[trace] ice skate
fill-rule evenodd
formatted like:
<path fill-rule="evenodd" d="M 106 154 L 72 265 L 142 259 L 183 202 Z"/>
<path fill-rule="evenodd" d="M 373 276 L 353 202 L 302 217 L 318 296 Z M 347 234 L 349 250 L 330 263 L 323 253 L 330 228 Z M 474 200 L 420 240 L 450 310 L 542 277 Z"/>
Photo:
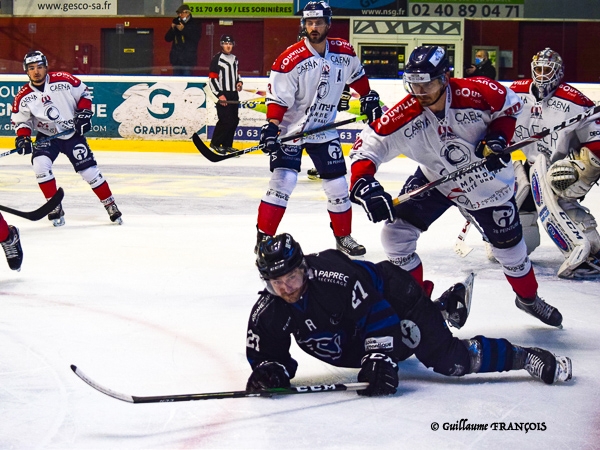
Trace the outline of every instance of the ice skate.
<path fill-rule="evenodd" d="M 558 310 L 544 301 L 536 294 L 535 300 L 527 300 L 517 296 L 515 303 L 517 307 L 548 325 L 562 328 L 562 315 Z"/>
<path fill-rule="evenodd" d="M 122 225 L 123 221 L 121 217 L 123 215 L 122 214 L 119 210 L 115 202 L 113 202 L 105 206 L 105 208 L 108 214 L 111 221 L 119 225 Z"/>
<path fill-rule="evenodd" d="M 471 273 L 463 282 L 457 283 L 443 293 L 439 299 L 432 301 L 440 310 L 445 320 L 453 327 L 459 329 L 466 323 L 470 310 L 474 277 L 474 273 Z"/>
<path fill-rule="evenodd" d="M 21 266 L 23 258 L 23 253 L 20 241 L 20 236 L 18 228 L 9 224 L 9 235 L 5 241 L 0 242 L 5 253 L 7 260 L 9 266 L 11 270 L 20 271 Z"/>
<path fill-rule="evenodd" d="M 62 208 L 62 204 L 59 204 L 57 207 L 48 214 L 48 219 L 52 222 L 53 226 L 57 227 L 62 226 L 65 224 L 64 214 L 64 210 Z"/>
<path fill-rule="evenodd" d="M 307 174 L 308 179 L 313 180 L 320 180 L 321 178 L 316 168 L 310 168 L 312 169 L 308 169 Z"/>
<path fill-rule="evenodd" d="M 572 366 L 571 359 L 567 357 L 554 355 L 545 349 L 535 348 L 524 348 L 527 353 L 524 364 L 524 369 L 533 377 L 542 381 L 547 384 L 552 384 L 556 382 L 564 382 L 569 381 L 572 377 Z"/>
<path fill-rule="evenodd" d="M 350 256 L 360 256 L 365 255 L 366 251 L 365 247 L 357 243 L 351 235 L 340 237 L 335 236 L 336 242 L 336 248 Z"/>

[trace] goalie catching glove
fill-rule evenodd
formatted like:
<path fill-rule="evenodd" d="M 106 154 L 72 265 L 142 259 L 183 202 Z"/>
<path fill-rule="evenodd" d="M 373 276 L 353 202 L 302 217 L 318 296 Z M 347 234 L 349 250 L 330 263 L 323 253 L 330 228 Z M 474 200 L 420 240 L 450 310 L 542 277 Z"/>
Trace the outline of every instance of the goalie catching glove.
<path fill-rule="evenodd" d="M 376 223 L 385 220 L 394 221 L 395 215 L 392 197 L 388 194 L 373 176 L 363 176 L 355 182 L 350 192 L 350 200 L 354 203 L 361 205 L 367 214 L 370 221 Z"/>
<path fill-rule="evenodd" d="M 360 382 L 367 382 L 370 384 L 366 389 L 357 391 L 358 395 L 371 396 L 378 396 L 391 395 L 396 393 L 399 380 L 398 378 L 397 365 L 390 357 L 382 353 L 373 353 L 363 356 L 361 363 L 361 368 L 356 379 Z"/>
<path fill-rule="evenodd" d="M 371 123 L 373 122 L 382 116 L 382 110 L 380 106 L 380 98 L 378 93 L 374 90 L 370 90 L 368 94 L 364 96 L 360 97 L 361 115 L 367 115 L 366 123 Z"/>
<path fill-rule="evenodd" d="M 33 144 L 30 136 L 18 136 L 15 140 L 15 145 L 18 150 L 18 154 L 23 155 L 31 154 L 33 151 Z"/>
<path fill-rule="evenodd" d="M 92 111 L 88 109 L 83 109 L 75 111 L 74 120 L 74 128 L 77 133 L 82 136 L 87 132 L 91 131 L 91 119 L 93 115 Z"/>
<path fill-rule="evenodd" d="M 510 163 L 511 159 L 510 153 L 504 153 L 504 149 L 508 146 L 506 140 L 502 134 L 498 133 L 489 133 L 484 139 L 479 142 L 475 150 L 475 155 L 480 158 L 486 158 L 485 167 L 490 172 L 494 172 L 503 169 Z"/>
<path fill-rule="evenodd" d="M 247 382 L 246 391 L 251 392 L 258 392 L 267 389 L 275 388 L 290 387 L 290 378 L 286 368 L 280 363 L 270 361 L 266 361 L 259 364 L 253 371 Z"/>
<path fill-rule="evenodd" d="M 593 184 L 597 182 L 600 177 L 600 158 L 593 153 L 586 147 L 582 147 L 577 155 L 570 159 L 565 159 L 557 161 L 549 167 L 547 176 L 552 190 L 557 196 L 565 198 L 577 199 L 585 196 Z"/>

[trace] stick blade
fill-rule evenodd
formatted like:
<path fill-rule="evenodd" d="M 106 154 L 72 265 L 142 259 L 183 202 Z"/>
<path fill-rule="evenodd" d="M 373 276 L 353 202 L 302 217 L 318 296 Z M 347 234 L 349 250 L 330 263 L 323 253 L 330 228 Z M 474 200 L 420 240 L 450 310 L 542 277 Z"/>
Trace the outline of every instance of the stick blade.
<path fill-rule="evenodd" d="M 107 388 L 99 384 L 90 378 L 85 375 L 77 366 L 71 365 L 70 367 L 75 374 L 87 384 L 98 391 L 103 393 L 113 398 L 126 402 L 131 403 L 135 403 L 134 399 L 132 396 L 120 393 Z"/>
<path fill-rule="evenodd" d="M 194 144 L 198 150 L 205 158 L 214 163 L 219 162 L 225 159 L 227 159 L 230 157 L 227 155 L 220 155 L 214 152 L 208 147 L 204 143 L 200 138 L 196 132 L 192 136 L 192 140 Z"/>

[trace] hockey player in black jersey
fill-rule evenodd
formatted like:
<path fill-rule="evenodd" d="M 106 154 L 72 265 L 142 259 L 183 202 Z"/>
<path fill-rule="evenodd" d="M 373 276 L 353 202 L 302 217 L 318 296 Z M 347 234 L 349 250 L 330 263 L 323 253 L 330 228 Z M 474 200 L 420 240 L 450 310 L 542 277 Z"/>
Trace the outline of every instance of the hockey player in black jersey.
<path fill-rule="evenodd" d="M 338 367 L 359 368 L 358 381 L 370 383 L 367 389 L 358 391 L 359 395 L 373 396 L 394 394 L 398 385 L 397 363 L 414 354 L 422 363 L 443 375 L 460 376 L 471 373 L 494 372 L 525 369 L 529 374 L 547 384 L 572 379 L 571 360 L 567 357 L 556 356 L 544 349 L 517 346 L 504 339 L 496 339 L 479 336 L 464 341 L 452 336 L 440 311 L 447 314 L 466 304 L 470 289 L 459 283 L 446 292 L 437 302 L 432 302 L 411 275 L 388 261 L 373 263 L 351 259 L 338 250 L 327 250 L 316 254 L 304 255 L 299 244 L 288 233 L 265 239 L 259 246 L 256 263 L 266 286 L 250 315 L 247 334 L 247 357 L 253 371 L 245 388 L 251 392 L 269 388 L 288 387 L 299 366 L 290 354 L 291 334 L 302 350 L 320 360 Z M 467 319 L 463 316 L 460 325 Z"/>

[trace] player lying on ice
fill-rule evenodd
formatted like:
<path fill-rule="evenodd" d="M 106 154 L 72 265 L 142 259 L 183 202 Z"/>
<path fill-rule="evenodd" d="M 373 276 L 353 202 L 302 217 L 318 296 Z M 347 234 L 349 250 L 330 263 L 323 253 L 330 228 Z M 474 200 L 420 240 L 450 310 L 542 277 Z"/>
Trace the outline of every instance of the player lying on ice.
<path fill-rule="evenodd" d="M 256 263 L 266 287 L 251 312 L 247 334 L 247 357 L 253 370 L 245 389 L 254 392 L 264 389 L 289 386 L 299 364 L 290 356 L 291 334 L 302 350 L 322 361 L 338 367 L 359 368 L 358 381 L 370 383 L 368 388 L 357 393 L 372 396 L 395 394 L 398 383 L 397 363 L 414 354 L 426 366 L 443 375 L 458 376 L 474 373 L 525 370 L 533 377 L 548 384 L 572 379 L 571 359 L 555 356 L 547 350 L 517 346 L 504 339 L 496 339 L 479 336 L 464 341 L 453 337 L 443 318 L 458 328 L 466 322 L 472 289 L 472 275 L 463 283 L 457 283 L 433 303 L 409 273 L 388 261 L 377 263 L 353 260 L 337 250 L 327 250 L 316 254 L 304 255 L 299 244 L 288 234 L 279 234 L 260 243 Z"/>

